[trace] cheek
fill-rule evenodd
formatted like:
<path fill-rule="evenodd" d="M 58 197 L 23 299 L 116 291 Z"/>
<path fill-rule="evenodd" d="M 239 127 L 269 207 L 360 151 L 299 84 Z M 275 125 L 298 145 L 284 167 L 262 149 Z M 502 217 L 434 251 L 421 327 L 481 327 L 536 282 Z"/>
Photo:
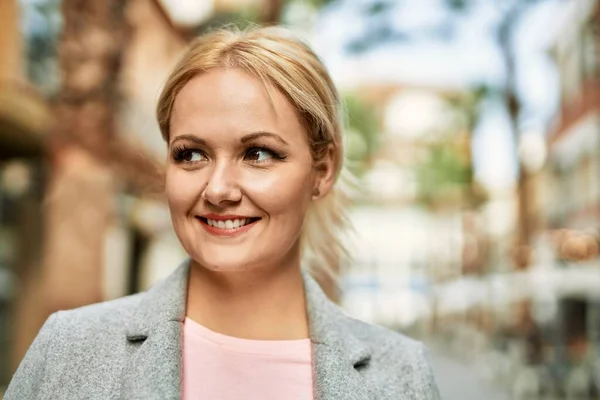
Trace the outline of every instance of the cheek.
<path fill-rule="evenodd" d="M 294 168 L 286 168 L 286 171 L 278 171 L 278 173 L 269 173 L 259 179 L 248 179 L 245 186 L 245 191 L 252 202 L 272 217 L 276 217 L 283 214 L 288 215 L 292 213 L 302 218 L 310 200 L 312 193 L 313 178 L 310 170 Z"/>
<path fill-rule="evenodd" d="M 179 169 L 171 168 L 167 168 L 165 180 L 165 190 L 168 203 L 172 213 L 178 215 L 186 213 L 193 207 L 200 195 L 202 190 L 202 180 L 193 173 Z"/>

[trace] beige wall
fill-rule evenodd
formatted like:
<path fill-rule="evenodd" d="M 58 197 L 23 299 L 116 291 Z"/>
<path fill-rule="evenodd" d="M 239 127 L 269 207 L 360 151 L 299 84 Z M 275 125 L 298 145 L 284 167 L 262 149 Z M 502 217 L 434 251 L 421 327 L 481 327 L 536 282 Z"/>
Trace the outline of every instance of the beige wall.
<path fill-rule="evenodd" d="M 0 82 L 8 80 L 13 81 L 22 82 L 24 78 L 23 70 L 22 51 L 22 41 L 19 26 L 19 8 L 16 0 L 0 0 Z"/>
<path fill-rule="evenodd" d="M 155 119 L 155 107 L 161 89 L 169 73 L 185 48 L 186 44 L 161 13 L 153 0 L 130 0 L 126 15 L 131 27 L 131 33 L 130 41 L 124 55 L 123 74 L 123 88 L 128 104 L 122 115 L 123 125 L 123 133 L 127 135 L 129 139 L 159 155 L 163 155 L 165 147 Z"/>

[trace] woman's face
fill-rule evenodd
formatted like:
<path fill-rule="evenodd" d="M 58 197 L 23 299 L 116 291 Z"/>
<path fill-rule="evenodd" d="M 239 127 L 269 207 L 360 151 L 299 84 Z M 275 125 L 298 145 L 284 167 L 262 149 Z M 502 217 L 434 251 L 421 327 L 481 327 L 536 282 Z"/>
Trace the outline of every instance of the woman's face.
<path fill-rule="evenodd" d="M 281 92 L 272 89 L 272 104 L 262 82 L 238 68 L 210 70 L 190 80 L 177 95 L 172 112 L 166 180 L 166 192 L 175 231 L 184 248 L 193 260 L 208 269 L 224 271 L 245 270 L 278 265 L 299 256 L 299 238 L 304 218 L 315 189 L 323 190 L 323 176 L 315 170 L 306 134 L 291 104 Z"/>

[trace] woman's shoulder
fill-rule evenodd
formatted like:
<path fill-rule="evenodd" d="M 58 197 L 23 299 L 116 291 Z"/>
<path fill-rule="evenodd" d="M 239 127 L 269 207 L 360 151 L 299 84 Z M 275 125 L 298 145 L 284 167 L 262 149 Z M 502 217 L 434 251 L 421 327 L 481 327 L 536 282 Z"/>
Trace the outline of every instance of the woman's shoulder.
<path fill-rule="evenodd" d="M 336 311 L 334 315 L 337 314 L 336 323 L 341 331 L 351 332 L 353 336 L 364 342 L 372 348 L 385 348 L 392 347 L 401 350 L 409 350 L 407 351 L 417 350 L 423 346 L 421 342 L 408 336 L 401 332 L 372 322 L 368 322 L 358 319 L 342 307 L 336 304 L 331 303 Z"/>
<path fill-rule="evenodd" d="M 412 338 L 400 332 L 375 324 L 348 317 L 349 324 L 351 324 L 351 330 L 355 336 L 364 342 L 376 353 L 391 355 L 402 354 L 404 358 L 411 356 L 418 358 L 424 357 L 427 352 L 425 345 L 420 341 Z"/>
<path fill-rule="evenodd" d="M 92 376 L 99 382 L 103 382 L 102 388 L 110 388 L 109 382 L 115 382 L 116 373 L 125 353 L 124 330 L 128 320 L 134 315 L 136 306 L 144 294 L 138 294 L 118 299 L 53 313 L 43 325 L 12 379 L 6 394 L 6 399 L 45 398 L 54 398 L 54 393 L 67 393 L 76 397 L 76 390 L 88 390 L 92 386 L 84 380 Z"/>
<path fill-rule="evenodd" d="M 73 309 L 57 311 L 52 316 L 53 322 L 52 327 L 53 331 L 85 332 L 89 333 L 95 330 L 108 330 L 112 327 L 122 327 L 132 316 L 144 293 L 140 293 L 116 299 L 88 305 Z"/>
<path fill-rule="evenodd" d="M 396 398 L 397 394 L 395 390 L 399 387 L 409 386 L 417 398 L 430 399 L 439 399 L 440 397 L 430 361 L 429 353 L 426 347 L 422 342 L 409 337 L 399 332 L 380 326 L 349 318 L 353 335 L 369 348 L 371 352 L 369 362 L 370 377 L 372 384 L 388 394 L 380 398 Z"/>

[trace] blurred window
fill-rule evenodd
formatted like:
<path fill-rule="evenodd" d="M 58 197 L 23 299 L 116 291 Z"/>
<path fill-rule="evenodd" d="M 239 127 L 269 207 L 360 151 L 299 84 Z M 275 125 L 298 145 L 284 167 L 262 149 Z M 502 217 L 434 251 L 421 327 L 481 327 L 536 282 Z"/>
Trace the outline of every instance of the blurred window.
<path fill-rule="evenodd" d="M 598 23 L 592 19 L 582 28 L 581 43 L 581 51 L 583 75 L 585 80 L 595 80 L 600 78 L 600 47 L 598 41 L 600 37 L 598 30 Z"/>
<path fill-rule="evenodd" d="M 581 69 L 579 65 L 579 58 L 576 48 L 569 48 L 563 56 L 564 57 L 561 63 L 561 75 L 562 97 L 564 101 L 568 103 L 573 101 L 579 94 L 581 87 Z"/>
<path fill-rule="evenodd" d="M 588 321 L 588 305 L 587 300 L 575 298 L 567 298 L 562 300 L 562 319 L 563 339 L 567 345 L 587 338 Z"/>
<path fill-rule="evenodd" d="M 590 160 L 590 175 L 589 179 L 590 195 L 591 201 L 593 205 L 600 204 L 600 148 L 592 156 Z"/>
<path fill-rule="evenodd" d="M 32 83 L 46 95 L 54 94 L 57 90 L 59 82 L 58 63 L 58 53 L 57 48 L 60 31 L 62 27 L 62 19 L 60 7 L 61 0 L 20 0 L 21 22 L 22 33 L 25 40 L 25 44 L 28 76 Z"/>

